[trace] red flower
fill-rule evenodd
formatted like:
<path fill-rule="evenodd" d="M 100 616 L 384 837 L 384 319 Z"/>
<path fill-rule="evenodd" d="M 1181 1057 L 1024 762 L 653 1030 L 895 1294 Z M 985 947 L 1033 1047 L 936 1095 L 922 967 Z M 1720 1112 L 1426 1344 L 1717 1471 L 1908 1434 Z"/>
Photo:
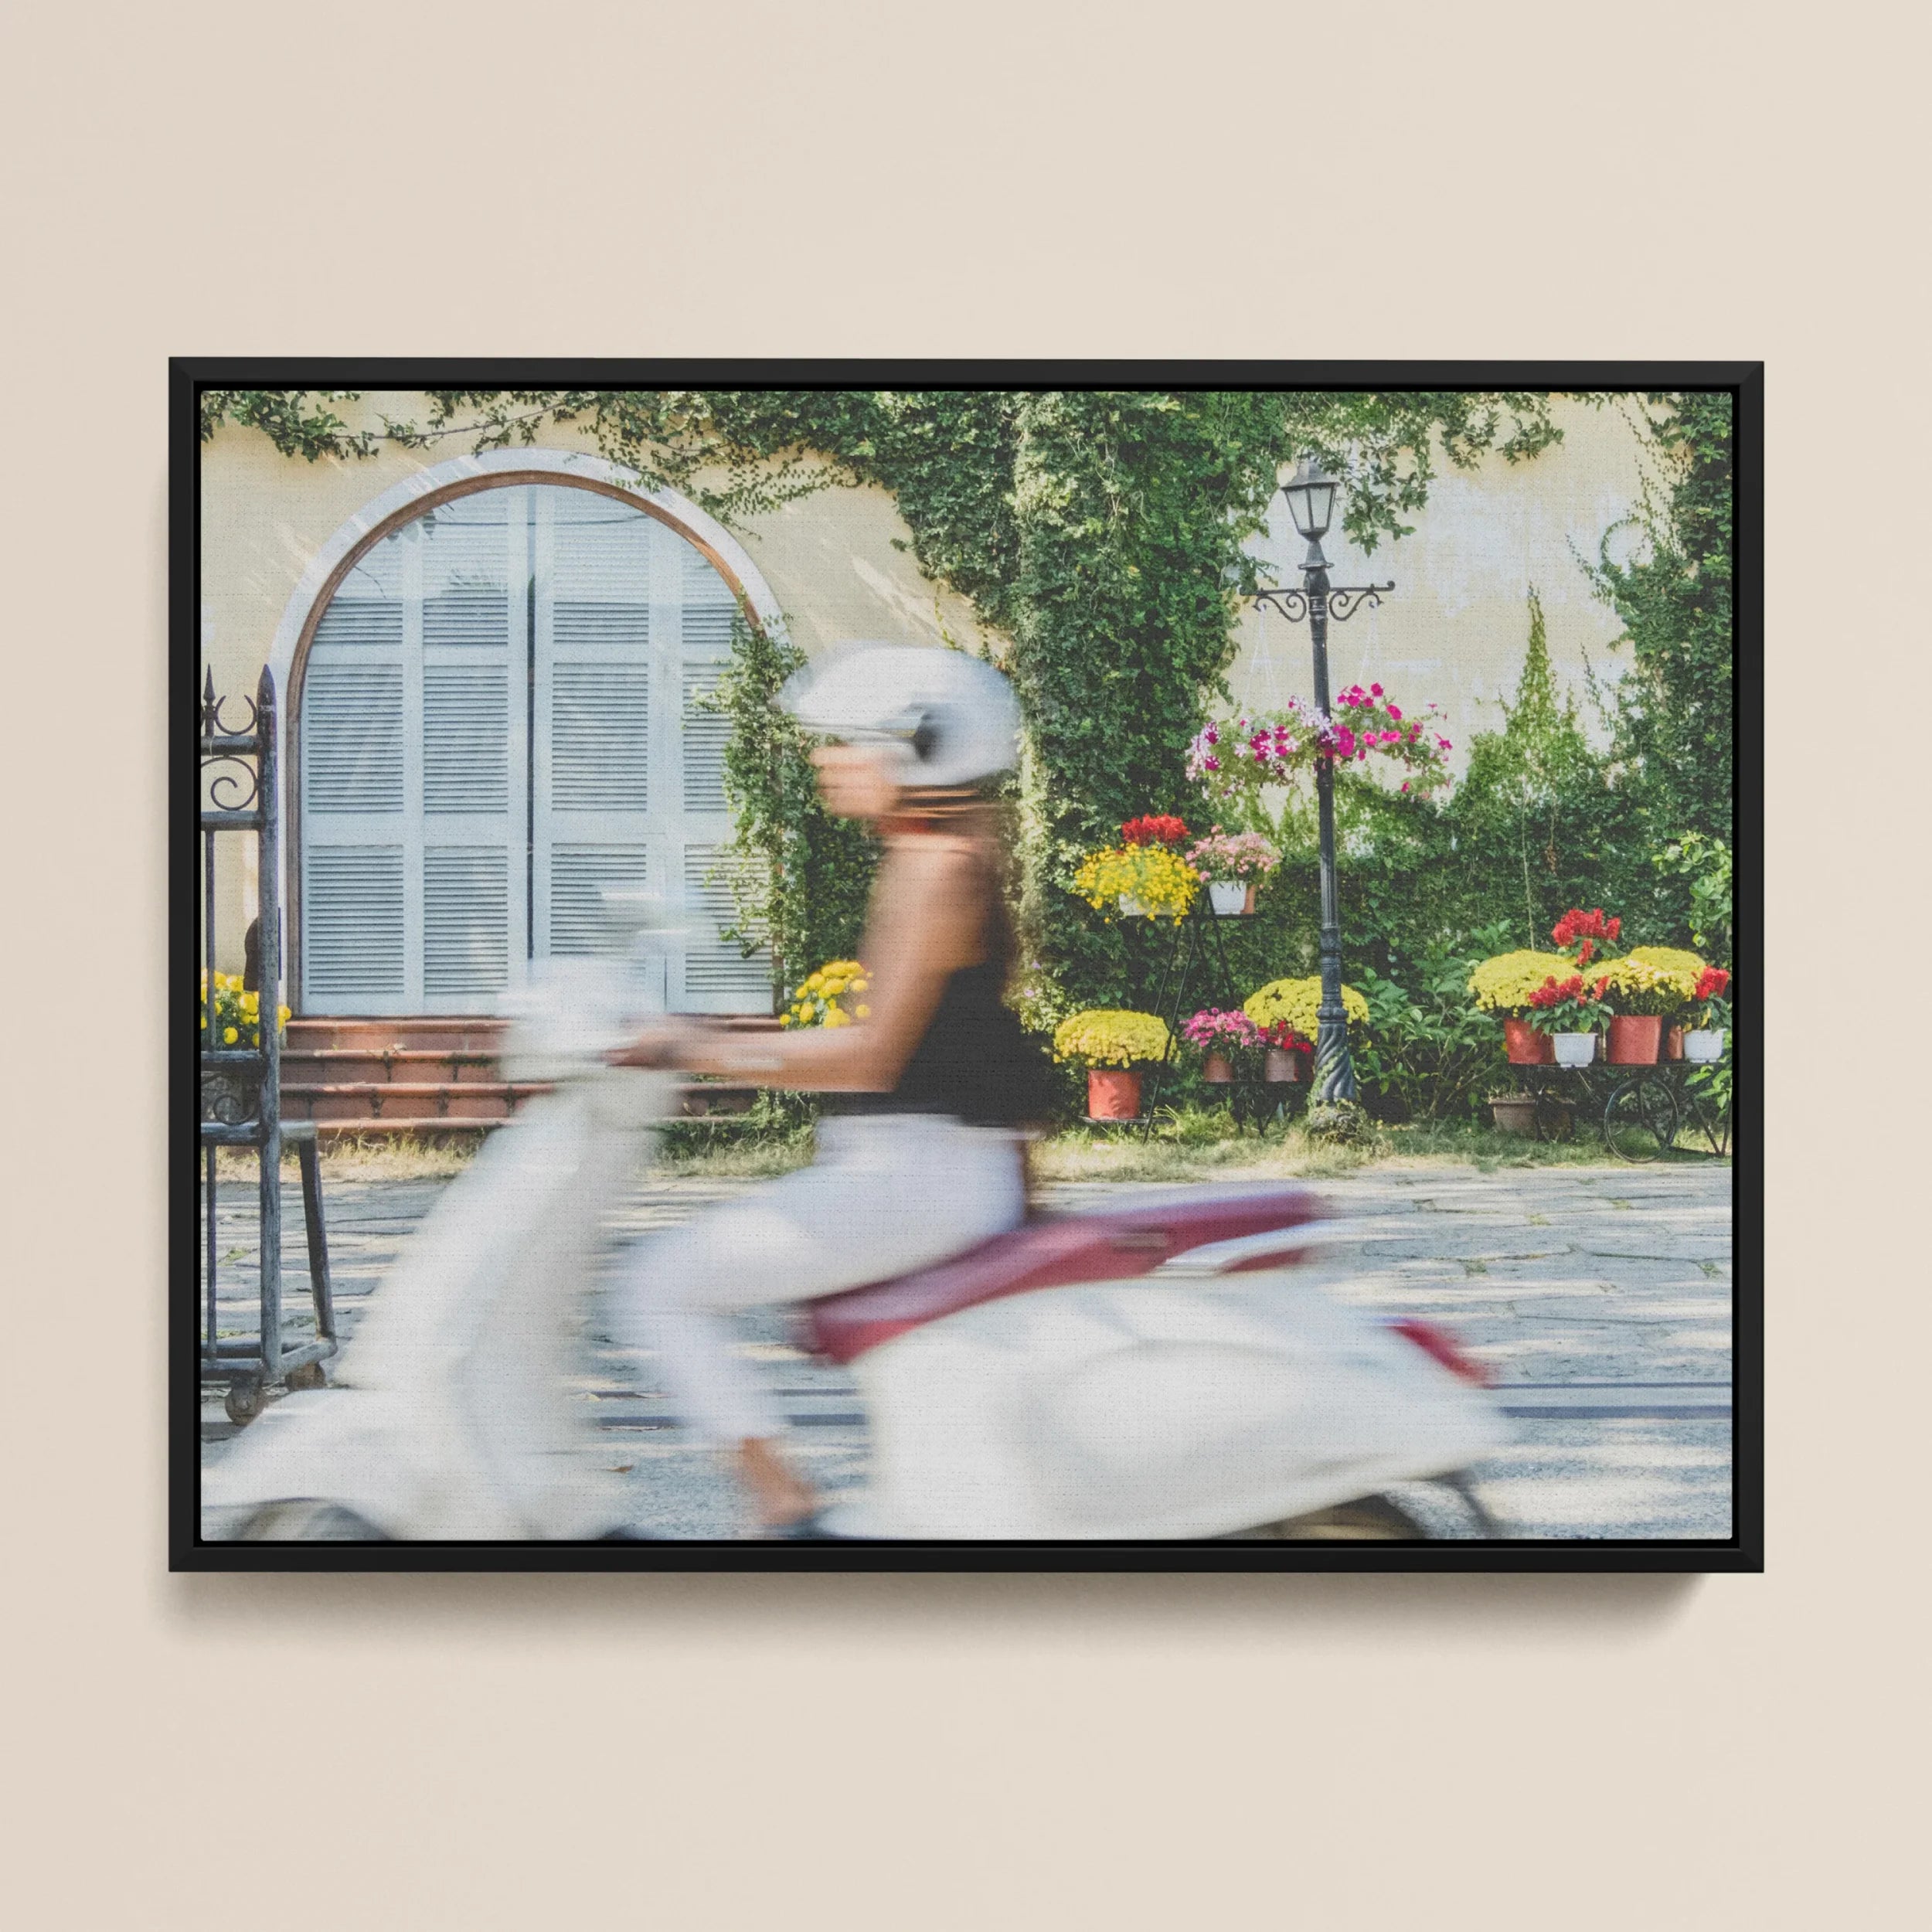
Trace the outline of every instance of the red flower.
<path fill-rule="evenodd" d="M 1139 816 L 1121 825 L 1121 832 L 1124 842 L 1129 846 L 1158 845 L 1173 848 L 1185 842 L 1189 835 L 1184 821 L 1178 817 L 1170 815 Z"/>
<path fill-rule="evenodd" d="M 1696 986 L 1694 997 L 1700 1002 L 1722 996 L 1728 988 L 1731 976 L 1726 970 L 1709 966 L 1704 970 Z"/>
<path fill-rule="evenodd" d="M 1621 919 L 1605 920 L 1601 907 L 1586 910 L 1573 907 L 1566 911 L 1552 930 L 1551 938 L 1561 947 L 1566 949 L 1581 942 L 1578 964 L 1587 964 L 1596 951 L 1596 940 L 1615 941 L 1621 928 Z"/>

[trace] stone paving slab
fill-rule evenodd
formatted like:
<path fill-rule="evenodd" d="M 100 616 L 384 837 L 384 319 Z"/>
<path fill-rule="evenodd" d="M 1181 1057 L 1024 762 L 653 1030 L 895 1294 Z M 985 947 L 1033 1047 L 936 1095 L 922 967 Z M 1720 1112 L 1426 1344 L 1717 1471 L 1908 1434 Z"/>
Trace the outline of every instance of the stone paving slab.
<path fill-rule="evenodd" d="M 1332 1285 L 1360 1306 L 1439 1321 L 1492 1372 L 1519 1437 L 1475 1473 L 1485 1504 L 1518 1536 L 1569 1539 L 1728 1535 L 1730 1520 L 1730 1174 L 1716 1165 L 1708 1168 L 1518 1170 L 1505 1175 L 1379 1168 L 1319 1184 L 1334 1209 L 1363 1226 Z M 716 1538 L 749 1532 L 739 1501 L 710 1453 L 689 1443 L 669 1412 L 648 1355 L 611 1342 L 607 1281 L 631 1243 L 756 1183 L 658 1178 L 643 1184 L 614 1221 L 613 1260 L 589 1309 L 590 1355 L 577 1392 L 591 1406 L 609 1469 L 624 1476 L 639 1526 L 668 1536 Z M 791 1449 L 815 1483 L 833 1491 L 861 1480 L 866 1455 L 865 1423 L 849 1376 L 794 1346 L 789 1314 L 760 1309 L 738 1318 L 740 1348 L 775 1382 L 791 1421 Z M 345 1179 L 327 1183 L 325 1204 L 338 1315 L 347 1335 L 400 1246 L 447 1183 Z M 220 1326 L 224 1334 L 253 1332 L 254 1190 L 245 1182 L 224 1188 L 219 1201 Z M 1070 1212 L 1189 1195 L 1190 1185 L 1099 1182 L 1060 1185 L 1043 1191 L 1049 1212 Z M 298 1193 L 286 1189 L 284 1300 L 295 1339 L 309 1332 Z M 1404 1500 L 1442 1534 L 1459 1533 L 1454 1502 L 1409 1488 Z M 235 1433 L 213 1390 L 204 1406 L 204 1457 L 216 1459 Z"/>

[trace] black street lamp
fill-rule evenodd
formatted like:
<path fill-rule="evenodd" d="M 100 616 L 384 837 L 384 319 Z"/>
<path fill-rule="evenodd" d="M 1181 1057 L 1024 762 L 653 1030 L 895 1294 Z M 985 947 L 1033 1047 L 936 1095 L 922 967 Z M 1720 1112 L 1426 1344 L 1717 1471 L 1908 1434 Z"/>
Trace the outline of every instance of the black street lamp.
<path fill-rule="evenodd" d="M 1301 590 L 1263 590 L 1252 594 L 1253 601 L 1271 607 L 1292 623 L 1308 617 L 1313 642 L 1313 703 L 1325 719 L 1331 713 L 1326 642 L 1328 619 L 1344 622 L 1365 603 L 1373 607 L 1394 583 L 1362 587 L 1333 587 L 1320 543 L 1332 521 L 1339 480 L 1325 473 L 1317 457 L 1308 455 L 1283 488 L 1297 532 L 1307 540 Z M 1333 757 L 1324 754 L 1315 761 L 1319 832 L 1321 919 L 1320 932 L 1321 992 L 1313 1097 L 1326 1101 L 1355 1100 L 1358 1088 L 1347 1039 L 1345 1011 L 1342 998 L 1341 953 L 1335 851 Z"/>

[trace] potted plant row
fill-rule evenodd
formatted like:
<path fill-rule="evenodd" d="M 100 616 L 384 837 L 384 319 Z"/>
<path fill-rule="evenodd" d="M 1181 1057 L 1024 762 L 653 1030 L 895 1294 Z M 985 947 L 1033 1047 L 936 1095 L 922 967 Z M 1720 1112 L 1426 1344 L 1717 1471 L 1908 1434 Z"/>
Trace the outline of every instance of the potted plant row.
<path fill-rule="evenodd" d="M 1598 957 L 1599 949 L 1617 944 L 1622 922 L 1598 909 L 1571 908 L 1551 930 L 1563 953 L 1520 950 L 1482 961 L 1471 975 L 1468 988 L 1479 1009 L 1495 1012 L 1502 1021 L 1507 1058 L 1517 1065 L 1587 1065 L 1594 1051 L 1574 1043 L 1558 1051 L 1563 1034 L 1604 1033 L 1604 1059 L 1617 1065 L 1655 1064 L 1664 1053 L 1674 1059 L 1685 1053 L 1683 1029 L 1666 1024 L 1679 1017 L 1705 1017 L 1729 984 L 1729 975 L 1691 953 L 1673 947 L 1634 947 L 1621 957 Z M 1700 1039 L 1698 1053 L 1713 1050 Z"/>

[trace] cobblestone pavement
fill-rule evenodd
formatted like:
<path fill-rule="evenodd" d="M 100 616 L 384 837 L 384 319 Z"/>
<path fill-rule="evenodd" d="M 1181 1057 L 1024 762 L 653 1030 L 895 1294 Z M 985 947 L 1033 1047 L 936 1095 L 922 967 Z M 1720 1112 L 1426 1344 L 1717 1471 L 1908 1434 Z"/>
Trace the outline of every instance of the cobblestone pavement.
<path fill-rule="evenodd" d="M 1518 1439 L 1475 1472 L 1481 1499 L 1513 1535 L 1529 1538 L 1724 1537 L 1730 1532 L 1731 1301 L 1730 1172 L 1707 1167 L 1527 1169 L 1485 1175 L 1469 1168 L 1379 1168 L 1319 1186 L 1338 1212 L 1366 1224 L 1340 1291 L 1368 1308 L 1440 1322 L 1494 1372 Z M 746 1533 L 736 1501 L 709 1454 L 687 1443 L 656 1389 L 650 1358 L 609 1342 L 603 1286 L 589 1323 L 594 1347 L 580 1385 L 614 1468 L 625 1475 L 638 1525 L 663 1536 L 713 1538 Z M 797 1459 L 821 1487 L 843 1488 L 863 1475 L 866 1434 L 849 1376 L 794 1347 L 787 1316 L 762 1311 L 740 1318 L 743 1351 L 763 1363 L 785 1400 Z M 326 1213 L 338 1308 L 346 1335 L 389 1260 L 445 1182 L 340 1180 L 326 1185 Z M 218 1226 L 223 1333 L 252 1329 L 253 1189 L 224 1184 Z M 747 1182 L 665 1179 L 642 1187 L 617 1228 L 618 1248 L 745 1187 Z M 1094 1182 L 1051 1188 L 1046 1202 L 1054 1213 L 1166 1197 L 1189 1189 Z M 300 1326 L 307 1313 L 298 1192 L 287 1188 L 285 1302 Z M 1441 1493 L 1418 1485 L 1403 1498 L 1442 1533 L 1457 1534 L 1461 1519 Z M 202 1407 L 203 1458 L 217 1458 L 234 1433 L 212 1389 Z"/>

